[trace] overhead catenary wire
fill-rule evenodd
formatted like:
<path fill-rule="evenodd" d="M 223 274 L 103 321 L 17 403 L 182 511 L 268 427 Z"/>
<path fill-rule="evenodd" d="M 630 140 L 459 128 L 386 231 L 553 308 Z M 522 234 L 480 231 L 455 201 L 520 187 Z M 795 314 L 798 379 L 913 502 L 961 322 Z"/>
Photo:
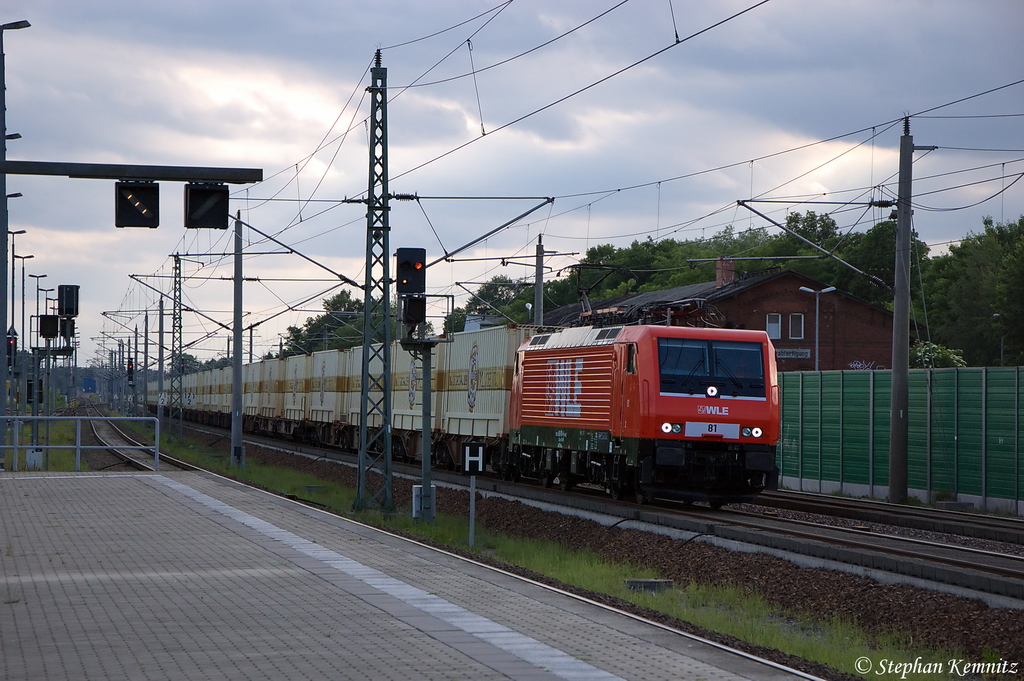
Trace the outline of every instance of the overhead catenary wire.
<path fill-rule="evenodd" d="M 936 109 L 942 107 L 935 107 L 931 109 L 927 109 L 926 111 L 932 111 Z M 589 213 L 589 207 L 593 204 L 588 202 L 587 206 L 588 210 L 588 215 Z M 966 99 L 970 99 L 968 98 L 962 98 L 964 99 L 956 100 L 956 102 L 964 101 Z M 499 7 L 503 7 L 507 5 L 509 3 L 504 3 L 504 4 L 497 6 Z M 995 88 L 995 89 L 987 91 L 985 92 L 990 92 L 1001 88 Z M 665 229 L 659 224 L 657 227 L 663 229 Z M 740 163 L 747 163 L 750 161 L 744 161 Z M 663 181 L 664 180 L 662 180 L 655 181 L 659 183 Z M 301 215 L 301 208 L 300 206 L 299 212 Z M 563 212 L 558 214 L 561 215 L 565 213 Z M 670 3 L 670 9 L 671 7 L 671 1 Z M 674 12 L 673 14 L 673 20 L 674 18 Z M 483 14 L 482 14 L 478 16 L 483 16 Z M 660 224 L 660 219 L 659 218 L 659 222 Z M 302 205 L 306 205 L 308 204 L 304 204 Z M 1012 114 L 1015 115 L 1017 114 Z M 429 223 L 429 218 L 428 221 Z M 433 229 L 432 225 L 431 226 Z"/>

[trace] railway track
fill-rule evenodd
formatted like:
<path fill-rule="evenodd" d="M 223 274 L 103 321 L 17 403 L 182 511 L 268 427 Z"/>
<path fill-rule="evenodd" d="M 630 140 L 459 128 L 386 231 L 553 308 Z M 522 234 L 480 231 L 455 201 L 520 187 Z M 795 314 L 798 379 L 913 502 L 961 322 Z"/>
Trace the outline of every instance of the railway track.
<path fill-rule="evenodd" d="M 143 441 L 136 435 L 120 427 L 116 423 L 109 421 L 88 421 L 93 436 L 100 445 L 106 447 L 106 451 L 126 465 L 136 470 L 153 471 L 158 468 L 151 453 L 139 447 L 152 447 L 152 443 Z M 168 456 L 161 452 L 159 458 L 159 470 L 163 472 L 179 470 L 199 470 L 199 468 L 187 462 Z M 95 404 L 86 404 L 83 415 L 98 417 L 104 416 Z"/>
<path fill-rule="evenodd" d="M 921 507 L 891 504 L 875 500 L 853 499 L 813 493 L 788 491 L 762 492 L 758 499 L 758 505 L 776 509 L 810 513 L 874 524 L 899 527 L 988 540 L 1013 544 L 1024 545 L 1024 519 Z"/>
<path fill-rule="evenodd" d="M 616 524 L 637 523 L 657 531 L 664 528 L 725 546 L 756 546 L 768 552 L 796 555 L 881 573 L 888 573 L 1024 601 L 1024 556 L 1010 552 L 1017 544 L 993 549 L 959 545 L 951 541 L 924 540 L 820 523 L 814 520 L 766 516 L 760 513 L 726 509 L 712 510 L 705 507 L 683 507 L 667 504 L 639 507 L 589 495 L 583 496 L 534 487 L 488 482 L 477 482 L 477 489 L 620 519 Z M 460 477 L 434 473 L 435 480 L 464 485 Z"/>
<path fill-rule="evenodd" d="M 851 566 L 852 571 L 886 573 L 1024 601 L 1024 549 L 1021 541 L 996 543 L 994 536 L 1014 538 L 1015 519 L 951 513 L 957 519 L 941 523 L 942 511 L 935 512 L 940 520 L 927 520 L 926 509 L 882 504 L 889 527 L 923 527 L 943 537 L 924 539 L 902 536 L 860 524 L 878 516 L 878 504 L 866 504 L 864 517 L 855 515 L 857 501 L 830 497 L 806 500 L 808 511 L 787 510 L 786 516 L 773 514 L 782 502 L 773 494 L 767 511 L 743 505 L 739 508 L 713 509 L 662 502 L 643 506 L 609 499 L 602 491 L 578 488 L 572 493 L 527 483 L 512 483 L 489 477 L 477 479 L 478 494 L 495 494 L 529 503 L 555 507 L 566 513 L 593 514 L 613 519 L 610 524 L 621 525 L 634 523 L 649 531 L 676 531 L 681 536 L 733 547 L 739 545 Z M 336 450 L 246 436 L 246 443 L 355 466 L 355 457 Z M 436 470 L 431 474 L 435 483 L 468 489 L 468 478 L 453 472 Z M 412 481 L 419 479 L 420 466 L 394 462 L 393 472 Z M 993 542 L 983 548 L 955 543 L 965 537 Z M 855 521 L 847 526 L 835 525 L 835 516 Z M 219 429 L 203 426 L 199 430 L 223 436 Z M 826 512 L 833 507 L 840 511 L 833 516 Z M 965 521 L 978 520 L 977 527 Z M 987 536 L 981 529 L 988 525 Z"/>

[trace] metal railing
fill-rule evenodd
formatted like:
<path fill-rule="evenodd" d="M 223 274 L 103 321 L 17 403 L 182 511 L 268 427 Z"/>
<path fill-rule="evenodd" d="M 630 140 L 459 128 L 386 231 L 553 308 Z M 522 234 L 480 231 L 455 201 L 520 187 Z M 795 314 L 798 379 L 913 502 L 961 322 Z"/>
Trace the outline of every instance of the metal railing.
<path fill-rule="evenodd" d="M 13 458 L 11 472 L 18 472 L 19 451 L 25 450 L 25 469 L 29 470 L 29 452 L 39 451 L 47 453 L 55 449 L 67 450 L 73 447 L 75 451 L 75 471 L 81 471 L 81 454 L 83 450 L 107 450 L 112 449 L 153 451 L 153 469 L 159 472 L 159 454 L 160 426 L 159 419 L 155 417 L 64 417 L 42 416 L 9 416 L 2 417 L 14 435 L 11 445 L 0 445 L 0 449 L 11 451 Z M 125 446 L 97 445 L 82 445 L 82 421 L 131 421 L 152 423 L 154 430 L 154 445 Z M 40 444 L 34 443 L 20 444 L 19 439 L 24 424 L 35 421 L 75 421 L 75 441 L 73 446 L 69 444 Z"/>

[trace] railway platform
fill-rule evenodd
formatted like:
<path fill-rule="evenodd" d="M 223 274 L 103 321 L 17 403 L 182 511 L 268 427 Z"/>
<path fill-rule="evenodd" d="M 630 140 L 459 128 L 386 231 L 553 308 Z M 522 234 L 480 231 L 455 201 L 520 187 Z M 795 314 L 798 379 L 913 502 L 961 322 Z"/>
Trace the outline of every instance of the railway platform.
<path fill-rule="evenodd" d="M 423 546 L 206 473 L 72 474 L 0 472 L 0 677 L 11 680 L 114 679 L 437 679 L 606 680 L 687 679 L 779 679 L 810 678 L 665 629 Z"/>

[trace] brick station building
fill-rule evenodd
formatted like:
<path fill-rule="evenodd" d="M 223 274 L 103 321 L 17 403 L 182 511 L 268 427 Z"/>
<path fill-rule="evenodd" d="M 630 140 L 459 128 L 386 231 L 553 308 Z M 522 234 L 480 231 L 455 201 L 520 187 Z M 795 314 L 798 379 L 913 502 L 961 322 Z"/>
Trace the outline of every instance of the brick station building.
<path fill-rule="evenodd" d="M 562 326 L 593 324 L 605 326 L 624 323 L 666 324 L 767 330 L 775 346 L 779 371 L 813 371 L 815 367 L 815 331 L 817 325 L 819 370 L 865 370 L 890 368 L 893 317 L 890 311 L 838 290 L 817 294 L 802 291 L 801 286 L 816 292 L 825 289 L 827 285 L 790 270 L 771 272 L 736 278 L 732 269 L 732 260 L 722 260 L 715 281 L 693 284 L 660 291 L 636 294 L 592 302 L 588 313 L 580 303 L 552 310 L 544 315 L 545 325 Z M 821 304 L 815 317 L 816 296 Z"/>

